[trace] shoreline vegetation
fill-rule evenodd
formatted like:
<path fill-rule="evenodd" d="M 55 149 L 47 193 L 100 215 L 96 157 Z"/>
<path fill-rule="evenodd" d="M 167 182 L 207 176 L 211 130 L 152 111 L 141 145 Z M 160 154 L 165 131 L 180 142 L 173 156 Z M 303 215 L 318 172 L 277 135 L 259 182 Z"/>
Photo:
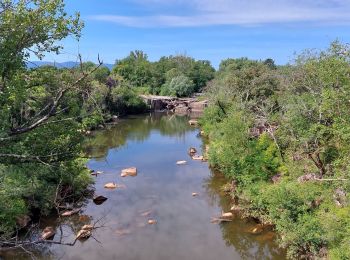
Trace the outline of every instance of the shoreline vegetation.
<path fill-rule="evenodd" d="M 209 85 L 206 91 L 210 104 L 200 122 L 202 130 L 210 141 L 209 163 L 233 180 L 231 196 L 239 202 L 235 209 L 247 216 L 257 218 L 264 224 L 273 224 L 280 237 L 279 244 L 287 249 L 288 257 L 307 259 L 323 258 L 334 259 L 350 259 L 349 227 L 350 223 L 349 186 L 349 116 L 350 84 L 349 47 L 336 41 L 327 50 L 320 52 L 306 52 L 298 56 L 294 64 L 287 66 L 275 66 L 271 63 L 241 59 L 229 59 L 222 62 L 215 78 Z"/>
<path fill-rule="evenodd" d="M 272 59 L 260 61 L 244 58 L 223 60 L 217 72 L 208 61 L 197 60 L 184 55 L 162 57 L 159 61 L 151 62 L 143 51 L 133 51 L 125 58 L 117 61 L 111 71 L 98 59 L 97 65 L 91 62 L 80 62 L 80 66 L 68 69 L 45 66 L 28 70 L 25 65 L 31 54 L 43 59 L 46 53 L 59 53 L 62 47 L 57 43 L 69 36 L 79 38 L 83 27 L 79 14 L 70 16 L 64 10 L 64 0 L 13 1 L 7 0 L 0 4 L 0 201 L 0 247 L 5 247 L 12 241 L 17 242 L 18 233 L 39 217 L 47 215 L 54 211 L 60 214 L 67 202 L 76 204 L 92 182 L 91 174 L 87 168 L 82 146 L 85 135 L 89 130 L 103 128 L 104 122 L 117 120 L 120 115 L 143 113 L 149 109 L 141 96 L 160 95 L 181 98 L 190 96 L 200 91 L 205 94 L 196 105 L 207 108 L 199 122 L 204 134 L 210 140 L 209 163 L 233 181 L 231 196 L 240 202 L 235 210 L 243 211 L 245 215 L 259 219 L 264 224 L 273 224 L 280 235 L 279 244 L 287 249 L 289 258 L 313 259 L 317 258 L 350 259 L 350 206 L 349 202 L 350 114 L 350 47 L 337 41 L 333 42 L 328 49 L 320 52 L 306 51 L 297 57 L 292 64 L 277 67 Z M 175 106 L 171 103 L 161 105 L 162 109 L 178 109 L 188 112 L 190 105 Z"/>

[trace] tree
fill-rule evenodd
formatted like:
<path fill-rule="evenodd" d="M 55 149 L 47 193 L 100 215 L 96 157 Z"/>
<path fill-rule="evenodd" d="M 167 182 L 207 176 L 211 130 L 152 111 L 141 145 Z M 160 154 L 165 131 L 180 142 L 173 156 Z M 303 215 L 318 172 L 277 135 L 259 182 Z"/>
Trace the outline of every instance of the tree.
<path fill-rule="evenodd" d="M 164 95 L 170 95 L 172 96 L 183 97 L 191 95 L 194 91 L 195 86 L 194 85 L 192 81 L 187 77 L 183 75 L 181 75 L 173 78 L 165 84 L 161 93 Z"/>
<path fill-rule="evenodd" d="M 130 82 L 133 86 L 138 87 L 142 87 L 150 85 L 152 81 L 152 71 L 151 64 L 148 60 L 148 56 L 142 51 L 137 50 L 131 52 L 127 57 L 121 60 L 117 60 L 114 68 L 113 69 L 113 73 L 121 76 Z"/>
<path fill-rule="evenodd" d="M 58 53 L 63 47 L 56 43 L 69 35 L 79 37 L 83 25 L 79 18 L 79 14 L 72 16 L 68 16 L 64 9 L 64 4 L 63 0 L 5 0 L 1 2 L 0 9 L 0 72 L 2 80 L 0 86 L 0 90 L 4 91 L 7 81 L 19 68 L 24 66 L 24 62 L 28 59 L 31 53 L 41 59 L 45 53 L 50 52 Z"/>
<path fill-rule="evenodd" d="M 63 0 L 3 0 L 0 5 L 0 137 L 0 200 L 6 203 L 1 205 L 0 222 L 0 236 L 10 235 L 15 225 L 15 219 L 18 215 L 28 213 L 29 209 L 36 209 L 43 214 L 47 214 L 54 205 L 63 201 L 56 201 L 57 194 L 65 198 L 68 194 L 72 200 L 77 195 L 82 193 L 91 180 L 88 172 L 85 167 L 85 161 L 81 159 L 82 123 L 82 109 L 90 98 L 89 77 L 101 64 L 87 72 L 76 70 L 57 69 L 49 66 L 28 71 L 25 66 L 30 54 L 42 58 L 46 52 L 58 53 L 62 47 L 58 42 L 68 36 L 79 37 L 83 25 L 79 18 L 79 14 L 70 17 L 65 11 Z"/>

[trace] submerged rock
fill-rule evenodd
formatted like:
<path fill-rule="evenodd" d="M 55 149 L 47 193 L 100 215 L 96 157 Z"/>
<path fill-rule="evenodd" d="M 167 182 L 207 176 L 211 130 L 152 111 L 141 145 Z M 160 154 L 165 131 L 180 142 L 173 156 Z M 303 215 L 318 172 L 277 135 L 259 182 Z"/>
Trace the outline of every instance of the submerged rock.
<path fill-rule="evenodd" d="M 152 211 L 150 210 L 148 211 L 142 212 L 141 215 L 142 217 L 146 217 L 151 215 Z"/>
<path fill-rule="evenodd" d="M 153 219 L 149 219 L 148 222 L 149 225 L 153 225 L 157 223 L 157 221 Z"/>
<path fill-rule="evenodd" d="M 261 234 L 264 230 L 264 226 L 261 224 L 259 224 L 254 227 L 248 230 L 249 233 L 254 234 Z"/>
<path fill-rule="evenodd" d="M 227 218 L 223 218 L 219 217 L 220 218 L 214 217 L 212 217 L 210 222 L 214 224 L 219 224 L 223 222 L 232 222 L 232 219 Z"/>
<path fill-rule="evenodd" d="M 101 196 L 95 196 L 93 199 L 93 201 L 96 205 L 100 205 L 104 203 L 108 198 L 105 197 L 100 195 Z"/>
<path fill-rule="evenodd" d="M 128 229 L 119 229 L 114 232 L 119 236 L 123 236 L 126 235 L 131 234 L 131 231 Z"/>
<path fill-rule="evenodd" d="M 55 235 L 55 229 L 53 227 L 49 226 L 50 227 L 47 227 L 43 230 L 41 234 L 41 238 L 42 240 L 46 240 L 53 239 L 53 238 Z"/>
<path fill-rule="evenodd" d="M 123 169 L 121 173 L 121 177 L 122 177 L 133 176 L 131 177 L 137 176 L 137 168 L 135 167 L 130 167 L 132 168 Z"/>
<path fill-rule="evenodd" d="M 79 222 L 90 222 L 91 218 L 90 216 L 86 215 L 82 215 L 80 216 L 79 217 Z"/>

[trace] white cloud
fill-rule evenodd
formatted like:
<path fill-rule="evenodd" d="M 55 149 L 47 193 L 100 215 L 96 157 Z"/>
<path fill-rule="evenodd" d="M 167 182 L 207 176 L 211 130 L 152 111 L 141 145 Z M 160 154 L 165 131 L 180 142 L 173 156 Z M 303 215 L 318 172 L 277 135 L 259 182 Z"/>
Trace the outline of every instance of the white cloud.
<path fill-rule="evenodd" d="M 159 13 L 149 16 L 127 16 L 107 14 L 91 16 L 90 18 L 96 20 L 109 22 L 132 27 L 193 27 L 219 25 L 258 25 L 272 23 L 285 23 L 304 22 L 309 23 L 350 24 L 350 0 L 194 0 L 190 1 L 178 0 L 131 0 L 140 6 L 145 5 L 149 8 L 156 5 L 158 10 L 163 7 L 167 10 L 167 14 L 172 9 L 178 13 L 181 8 L 191 9 L 193 14 L 184 16 L 179 15 L 166 15 Z"/>

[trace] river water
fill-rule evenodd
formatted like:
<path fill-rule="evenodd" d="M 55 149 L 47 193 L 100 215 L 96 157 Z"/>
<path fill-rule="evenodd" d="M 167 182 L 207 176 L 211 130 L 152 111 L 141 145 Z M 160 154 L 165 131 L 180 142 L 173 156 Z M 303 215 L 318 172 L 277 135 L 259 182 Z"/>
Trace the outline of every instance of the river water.
<path fill-rule="evenodd" d="M 65 242 L 72 242 L 76 233 L 84 224 L 95 224 L 98 228 L 88 240 L 78 242 L 73 246 L 64 246 L 58 245 L 44 246 L 35 252 L 35 256 L 40 259 L 62 259 L 79 260 L 92 259 L 103 260 L 107 259 L 128 260 L 167 260 L 264 259 L 285 259 L 285 252 L 274 243 L 275 234 L 269 230 L 259 234 L 252 234 L 251 230 L 257 225 L 253 220 L 243 220 L 237 215 L 233 221 L 219 224 L 211 223 L 211 218 L 219 216 L 230 209 L 233 203 L 221 188 L 228 181 L 220 174 L 210 170 L 207 163 L 199 161 L 193 161 L 188 154 L 188 148 L 195 147 L 201 155 L 206 146 L 199 134 L 199 130 L 189 125 L 187 117 L 163 114 L 149 114 L 151 115 L 133 116 L 122 120 L 117 124 L 95 133 L 87 142 L 86 147 L 87 153 L 94 158 L 87 163 L 89 168 L 104 172 L 95 178 L 95 193 L 109 198 L 101 205 L 96 205 L 91 200 L 87 202 L 80 214 L 66 219 L 60 224 L 54 218 L 43 220 L 39 226 L 54 225 L 57 229 L 55 240 L 61 239 Z M 139 174 L 135 177 L 120 178 L 122 168 L 137 167 Z M 28 255 L 16 252 L 6 254 L 5 259 L 28 259 Z M 113 190 L 104 189 L 104 185 L 110 182 L 116 182 L 121 187 Z M 187 160 L 187 165 L 176 165 L 178 160 Z M 155 220 L 156 224 L 148 224 L 148 220 Z M 191 195 L 198 192 L 198 196 Z"/>

